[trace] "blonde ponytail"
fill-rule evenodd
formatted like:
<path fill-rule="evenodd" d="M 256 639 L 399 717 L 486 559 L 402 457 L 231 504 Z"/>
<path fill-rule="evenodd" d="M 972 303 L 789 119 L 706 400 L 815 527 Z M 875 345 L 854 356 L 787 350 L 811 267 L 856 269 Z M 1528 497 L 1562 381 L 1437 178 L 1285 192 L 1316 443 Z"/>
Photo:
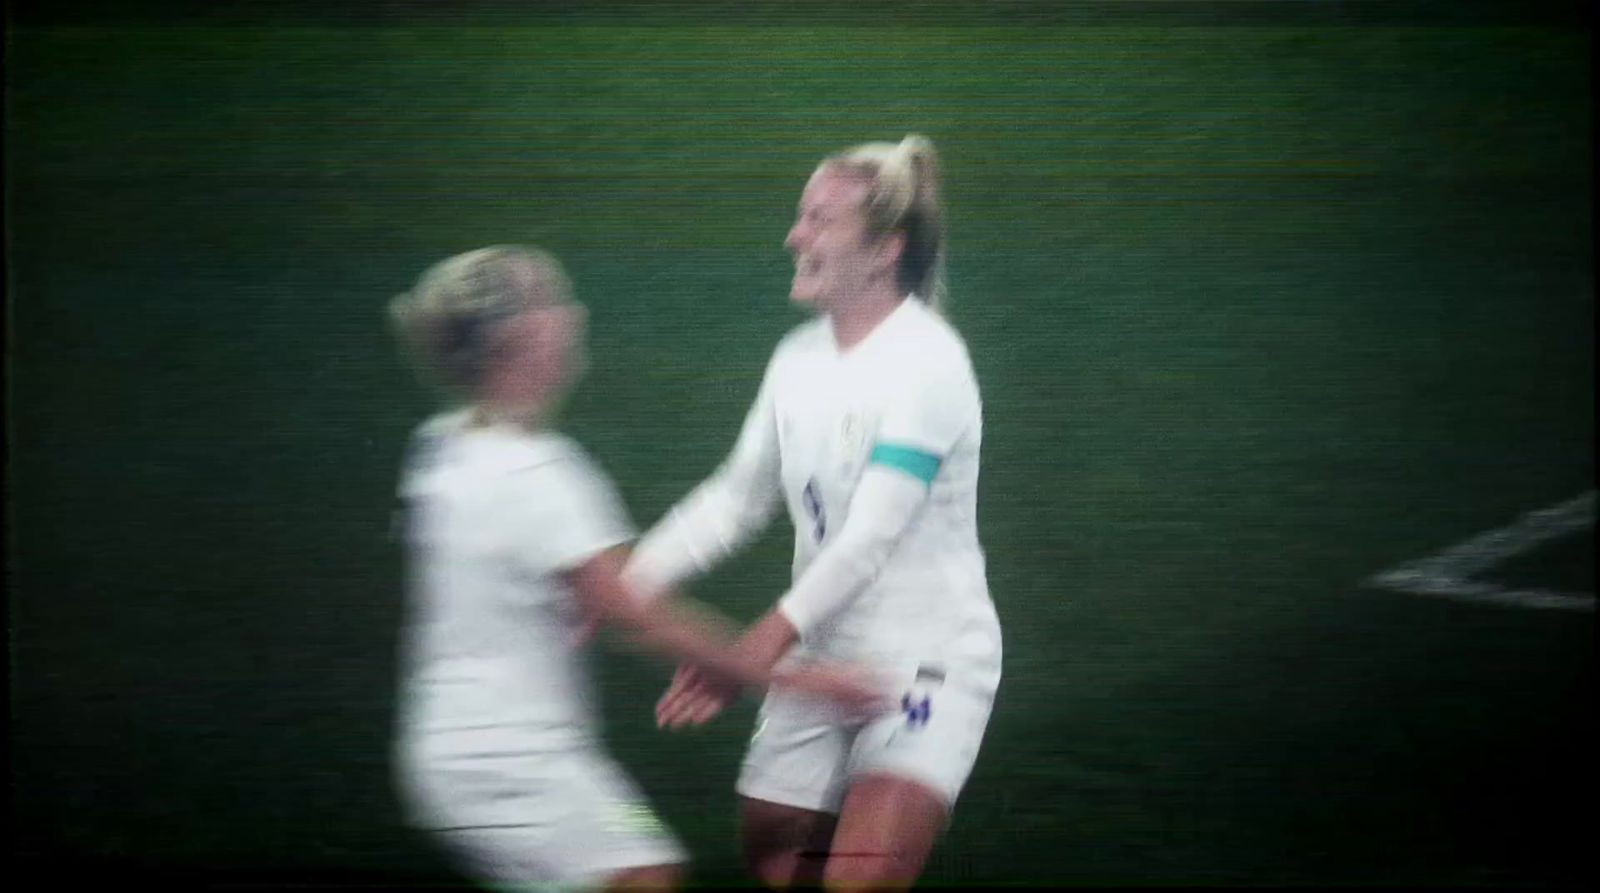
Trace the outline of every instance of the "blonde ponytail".
<path fill-rule="evenodd" d="M 877 238 L 900 232 L 906 240 L 897 271 L 897 283 L 903 291 L 914 294 L 934 310 L 941 310 L 947 300 L 945 277 L 945 244 L 938 158 L 933 142 L 920 134 L 909 134 L 898 143 L 878 142 L 862 144 L 827 158 L 822 165 L 840 167 L 869 176 L 873 183 L 865 208 L 870 235 Z"/>

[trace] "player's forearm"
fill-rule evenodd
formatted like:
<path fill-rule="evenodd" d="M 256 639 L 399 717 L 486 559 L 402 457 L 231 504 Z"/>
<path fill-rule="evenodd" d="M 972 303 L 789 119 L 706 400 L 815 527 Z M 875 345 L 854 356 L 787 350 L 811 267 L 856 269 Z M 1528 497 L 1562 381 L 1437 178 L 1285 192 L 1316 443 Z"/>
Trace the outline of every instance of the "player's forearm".
<path fill-rule="evenodd" d="M 607 626 L 615 627 L 644 648 L 670 658 L 696 663 L 733 683 L 762 688 L 771 680 L 769 672 L 734 649 L 733 626 L 709 611 L 677 598 L 648 598 L 628 583 L 621 572 L 627 550 L 619 548 L 600 553 L 568 573 L 568 578 L 586 610 Z"/>
<path fill-rule="evenodd" d="M 636 546 L 625 571 L 628 581 L 647 596 L 653 596 L 717 565 L 762 529 L 770 518 L 776 501 L 775 495 L 739 475 L 723 472 L 709 479 L 673 508 Z"/>
<path fill-rule="evenodd" d="M 799 639 L 798 632 L 791 622 L 774 608 L 766 613 L 741 636 L 736 646 L 736 651 L 752 664 L 770 671 L 788 652 Z"/>
<path fill-rule="evenodd" d="M 837 547 L 817 557 L 803 575 L 779 600 L 772 613 L 784 619 L 788 625 L 802 635 L 817 627 L 821 622 L 849 604 L 873 576 L 882 563 L 879 556 L 887 556 L 887 546 L 880 543 L 866 542 L 858 545 L 841 541 Z"/>
<path fill-rule="evenodd" d="M 772 682 L 771 665 L 749 651 L 734 644 L 728 624 L 680 599 L 668 597 L 634 605 L 631 610 L 614 618 L 641 645 L 664 656 L 696 664 L 711 673 L 739 685 L 756 689 L 763 689 Z"/>
<path fill-rule="evenodd" d="M 850 515 L 837 540 L 826 545 L 788 592 L 779 601 L 776 608 L 802 637 L 831 615 L 839 611 L 880 574 L 903 533 L 927 496 L 923 483 L 897 472 L 873 467 L 863 475 L 850 510 Z"/>

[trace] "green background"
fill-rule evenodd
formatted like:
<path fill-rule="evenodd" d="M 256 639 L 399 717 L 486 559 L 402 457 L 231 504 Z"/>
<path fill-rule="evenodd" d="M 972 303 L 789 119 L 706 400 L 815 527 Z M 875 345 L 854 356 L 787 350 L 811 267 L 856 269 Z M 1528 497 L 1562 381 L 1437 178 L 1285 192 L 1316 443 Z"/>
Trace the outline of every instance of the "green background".
<path fill-rule="evenodd" d="M 638 523 L 650 524 L 722 459 L 778 337 L 805 317 L 785 302 L 790 266 L 781 244 L 803 181 L 822 154 L 861 141 L 927 133 L 944 155 L 953 320 L 968 340 L 986 403 L 980 527 L 1006 640 L 1005 679 L 979 760 L 927 884 L 1566 884 L 1593 877 L 1594 613 L 1484 606 L 1373 590 L 1362 579 L 1594 488 L 1591 33 L 1584 16 L 1511 14 L 1494 6 L 1291 2 L 923 6 L 889 19 L 860 5 L 680 9 L 636 2 L 600 15 L 573 4 L 531 15 L 484 3 L 456 15 L 392 2 L 364 15 L 283 3 L 271 15 L 189 9 L 115 16 L 83 3 L 13 21 L 7 35 L 8 582 L 14 848 L 53 876 L 140 869 L 233 880 L 457 883 L 448 864 L 400 822 L 387 774 L 402 557 L 391 530 L 396 465 L 408 430 L 434 407 L 393 350 L 381 311 L 430 262 L 486 243 L 533 242 L 562 257 L 591 311 L 591 368 L 563 422 L 614 476 Z M 741 884 L 731 788 L 754 706 L 689 735 L 656 733 L 649 710 L 671 667 L 611 648 L 601 663 L 609 742 L 692 852 L 697 883 Z M 737 618 L 753 619 L 786 585 L 790 530 L 779 520 L 757 545 L 692 590 Z M 1592 529 L 1485 575 L 1515 585 L 1593 592 Z"/>

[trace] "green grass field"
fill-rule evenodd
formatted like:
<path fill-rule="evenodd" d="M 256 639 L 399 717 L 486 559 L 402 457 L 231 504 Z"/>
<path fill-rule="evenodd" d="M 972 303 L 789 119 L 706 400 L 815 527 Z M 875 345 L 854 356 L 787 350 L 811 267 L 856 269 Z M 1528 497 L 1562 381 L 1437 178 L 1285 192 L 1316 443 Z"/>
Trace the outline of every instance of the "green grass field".
<path fill-rule="evenodd" d="M 396 464 L 408 429 L 433 407 L 393 352 L 381 311 L 431 261 L 491 242 L 535 242 L 562 256 L 591 312 L 592 371 L 570 403 L 565 424 L 611 470 L 639 524 L 649 524 L 721 460 L 778 337 L 804 318 L 784 301 L 790 269 L 781 243 L 803 180 L 826 151 L 918 130 L 935 139 L 947 164 L 953 319 L 969 341 L 986 403 L 981 529 L 1006 640 L 1005 679 L 980 759 L 926 884 L 1567 885 L 1594 878 L 1594 613 L 1470 604 L 1367 588 L 1364 579 L 1595 487 L 1590 31 L 1555 25 L 1196 21 L 1189 16 L 1021 26 L 998 16 L 891 29 L 789 15 L 781 24 L 617 21 L 158 24 L 11 28 L 7 34 L 8 556 L 14 849 L 54 874 L 141 868 L 236 878 L 456 883 L 448 866 L 398 820 L 387 769 L 401 557 L 390 530 Z M 693 734 L 657 734 L 649 710 L 671 667 L 611 649 L 601 678 L 611 744 L 694 854 L 696 883 L 739 884 L 732 782 L 754 705 Z M 755 547 L 693 590 L 741 620 L 755 617 L 786 585 L 790 530 L 781 519 Z M 1485 575 L 1513 585 L 1593 593 L 1592 527 Z"/>

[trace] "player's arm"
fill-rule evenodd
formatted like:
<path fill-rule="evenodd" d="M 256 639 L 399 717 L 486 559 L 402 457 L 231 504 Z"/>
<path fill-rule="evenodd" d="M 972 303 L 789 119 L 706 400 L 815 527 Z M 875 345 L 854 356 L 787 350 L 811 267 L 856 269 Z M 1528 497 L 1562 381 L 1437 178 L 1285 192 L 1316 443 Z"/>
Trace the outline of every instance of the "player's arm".
<path fill-rule="evenodd" d="M 513 561 L 523 562 L 532 574 L 555 572 L 561 576 L 575 596 L 581 613 L 593 623 L 619 628 L 648 649 L 699 664 L 725 681 L 740 686 L 764 687 L 769 682 L 769 668 L 757 666 L 731 651 L 732 627 L 708 613 L 673 599 L 646 599 L 621 577 L 633 531 L 625 506 L 611 481 L 575 444 L 555 459 L 534 464 L 507 477 L 502 493 L 507 513 L 506 525 Z"/>
<path fill-rule="evenodd" d="M 643 598 L 622 576 L 629 550 L 620 546 L 604 550 L 566 572 L 566 578 L 587 614 L 628 634 L 638 644 L 661 655 L 690 661 L 738 685 L 760 688 L 770 683 L 770 667 L 762 667 L 733 651 L 734 630 L 730 623 L 678 597 Z"/>
<path fill-rule="evenodd" d="M 621 575 L 628 551 L 621 546 L 604 550 L 565 572 L 566 580 L 578 596 L 585 611 L 603 623 L 620 629 L 639 645 L 662 656 L 681 660 L 712 676 L 723 686 L 760 690 L 773 685 L 830 699 L 846 708 L 869 715 L 884 708 L 888 703 L 881 683 L 867 674 L 842 667 L 812 666 L 781 671 L 734 646 L 731 625 L 708 610 L 680 597 L 643 598 Z"/>
<path fill-rule="evenodd" d="M 757 534 L 773 517 L 780 497 L 780 456 L 772 394 L 773 364 L 769 364 L 756 400 L 747 414 L 732 452 L 715 472 L 676 505 L 638 542 L 625 569 L 625 577 L 649 598 L 693 576 L 708 571 Z"/>
<path fill-rule="evenodd" d="M 926 498 L 927 486 L 922 479 L 891 468 L 875 466 L 868 467 L 853 498 L 848 519 L 837 540 L 825 547 L 787 594 L 744 633 L 735 649 L 753 667 L 772 668 L 816 624 L 842 607 L 873 579 Z M 731 686 L 703 676 L 691 668 L 680 668 L 670 687 L 656 705 L 657 725 L 670 728 L 703 723 L 717 714 L 737 693 Z"/>
<path fill-rule="evenodd" d="M 802 637 L 847 604 L 881 572 L 893 550 L 927 498 L 932 478 L 909 473 L 898 467 L 874 462 L 864 471 L 851 500 L 848 518 L 836 540 L 827 544 L 773 609 Z M 919 453 L 923 464 L 936 469 L 940 460 L 933 453 Z"/>

